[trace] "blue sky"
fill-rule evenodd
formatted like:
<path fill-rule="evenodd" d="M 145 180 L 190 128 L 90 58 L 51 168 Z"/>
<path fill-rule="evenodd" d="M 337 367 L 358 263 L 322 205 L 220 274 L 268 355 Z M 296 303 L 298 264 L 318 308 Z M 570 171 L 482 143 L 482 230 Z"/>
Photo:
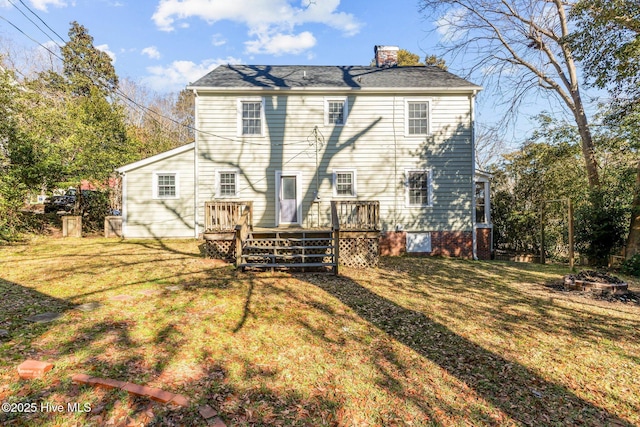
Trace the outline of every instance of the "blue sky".
<path fill-rule="evenodd" d="M 432 52 L 435 40 L 427 32 L 431 27 L 419 14 L 417 0 L 374 0 L 362 1 L 314 0 L 291 1 L 283 0 L 22 0 L 56 32 L 66 39 L 70 21 L 75 20 L 86 27 L 94 38 L 94 44 L 112 56 L 119 76 L 142 82 L 159 92 L 176 91 L 205 74 L 217 64 L 228 63 L 261 64 L 368 65 L 373 57 L 373 47 L 377 44 L 396 45 L 424 56 L 425 52 Z M 50 41 L 11 4 L 16 5 L 37 21 L 18 0 L 0 0 L 0 14 L 41 43 Z M 0 20 L 0 36 L 31 49 L 36 45 L 5 22 Z"/>
<path fill-rule="evenodd" d="M 447 29 L 435 30 L 435 23 L 426 21 L 419 12 L 419 0 L 369 0 L 365 1 L 319 0 L 0 0 L 0 15 L 42 44 L 61 43 L 54 35 L 45 35 L 22 15 L 18 8 L 46 30 L 24 5 L 30 8 L 57 33 L 66 39 L 70 22 L 75 20 L 86 27 L 94 38 L 94 45 L 112 56 L 119 76 L 142 84 L 160 93 L 176 92 L 204 75 L 219 64 L 234 63 L 276 65 L 368 65 L 372 59 L 374 45 L 395 45 L 419 54 L 423 59 L 426 54 L 437 53 L 436 45 Z M 530 118 L 540 110 L 553 110 L 554 106 L 543 100 L 533 99 L 517 120 L 507 138 L 513 147 L 524 140 L 536 124 Z M 487 91 L 479 95 L 477 120 L 480 125 L 492 124 L 501 118 L 498 98 Z M 0 18 L 0 44 L 7 41 L 26 50 L 35 49 L 37 45 Z M 450 72 L 456 73 L 460 64 L 446 57 Z"/>

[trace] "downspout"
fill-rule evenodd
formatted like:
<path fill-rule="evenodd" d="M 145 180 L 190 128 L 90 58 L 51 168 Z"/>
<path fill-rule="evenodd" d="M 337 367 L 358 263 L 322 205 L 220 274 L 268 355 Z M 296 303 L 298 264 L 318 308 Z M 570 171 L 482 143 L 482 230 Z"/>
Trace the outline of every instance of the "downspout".
<path fill-rule="evenodd" d="M 198 94 L 196 89 L 193 89 L 194 97 L 194 176 L 194 238 L 199 239 L 198 215 L 199 211 L 199 178 L 198 145 L 199 135 L 198 128 L 199 130 L 198 117 Z"/>
<path fill-rule="evenodd" d="M 122 219 L 122 237 L 125 238 L 127 237 L 127 219 L 128 215 L 127 198 L 127 177 L 126 172 L 121 172 L 122 186 L 122 213 L 121 211 Z"/>
<path fill-rule="evenodd" d="M 475 184 L 475 179 L 476 161 L 475 157 L 476 153 L 475 140 L 475 98 L 477 94 L 477 90 L 473 90 L 473 94 L 469 96 L 470 104 L 470 127 L 471 137 L 472 173 L 471 191 L 472 197 L 471 215 L 472 219 L 472 255 L 474 260 L 478 260 L 477 251 L 477 240 L 476 217 L 476 207 Z"/>

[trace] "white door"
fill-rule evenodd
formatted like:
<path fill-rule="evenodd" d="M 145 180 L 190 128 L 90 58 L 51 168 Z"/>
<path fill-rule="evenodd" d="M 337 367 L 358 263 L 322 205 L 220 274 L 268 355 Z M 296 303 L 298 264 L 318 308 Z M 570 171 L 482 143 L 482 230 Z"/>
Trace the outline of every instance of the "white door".
<path fill-rule="evenodd" d="M 297 175 L 280 175 L 279 196 L 279 224 L 295 224 L 299 223 L 298 214 L 298 202 L 297 198 L 298 188 Z"/>

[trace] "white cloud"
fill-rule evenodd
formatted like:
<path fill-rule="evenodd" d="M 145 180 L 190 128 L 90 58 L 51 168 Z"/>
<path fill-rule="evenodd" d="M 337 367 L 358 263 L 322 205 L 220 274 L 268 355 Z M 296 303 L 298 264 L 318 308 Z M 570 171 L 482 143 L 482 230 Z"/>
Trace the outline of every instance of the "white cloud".
<path fill-rule="evenodd" d="M 299 54 L 315 46 L 316 44 L 316 38 L 309 32 L 304 32 L 297 35 L 283 34 L 266 35 L 262 34 L 258 35 L 258 39 L 256 40 L 245 42 L 247 53 L 254 54 L 270 54 L 278 56 L 286 53 L 293 54 Z"/>
<path fill-rule="evenodd" d="M 225 64 L 238 64 L 242 60 L 232 57 L 228 57 L 223 59 L 209 59 L 197 64 L 191 61 L 174 61 L 167 67 L 159 66 L 148 67 L 147 71 L 151 74 L 142 80 L 153 89 L 159 92 L 165 92 L 178 91 L 184 89 L 186 85 L 199 79 L 218 66 Z"/>
<path fill-rule="evenodd" d="M 281 44 L 281 48 L 275 49 L 280 53 L 302 53 L 301 46 L 313 47 L 316 39 L 307 31 L 293 36 L 295 27 L 307 24 L 323 24 L 341 31 L 348 36 L 358 34 L 362 24 L 351 14 L 337 11 L 341 0 L 315 0 L 307 5 L 304 0 L 301 7 L 294 6 L 290 0 L 254 0 L 250 1 L 208 0 L 161 0 L 152 18 L 158 28 L 164 31 L 172 31 L 188 18 L 199 18 L 212 24 L 218 21 L 227 20 L 244 24 L 248 27 L 248 34 L 258 38 L 247 42 L 248 51 L 268 52 L 269 48 L 260 41 L 269 39 Z M 290 44 L 292 51 L 287 51 L 283 48 Z"/>
<path fill-rule="evenodd" d="M 104 44 L 100 45 L 96 45 L 95 48 L 107 54 L 111 59 L 114 64 L 116 63 L 116 54 L 110 50 L 108 44 Z"/>
<path fill-rule="evenodd" d="M 154 59 L 160 59 L 161 55 L 156 46 L 150 46 L 143 49 L 142 49 L 141 53 L 148 56 L 149 58 Z"/>
<path fill-rule="evenodd" d="M 462 25 L 463 21 L 466 19 L 467 11 L 461 8 L 451 10 L 437 20 L 435 24 L 437 32 L 441 35 L 444 42 L 452 42 L 461 39 L 466 33 L 466 31 L 460 29 L 459 25 Z"/>
<path fill-rule="evenodd" d="M 65 0 L 31 0 L 31 3 L 34 8 L 38 10 L 44 11 L 46 12 L 49 5 L 56 7 L 63 7 L 67 6 L 67 1 Z"/>
<path fill-rule="evenodd" d="M 223 35 L 219 33 L 212 35 L 212 45 L 216 47 L 219 47 L 226 44 L 228 42 L 227 41 L 223 36 Z"/>

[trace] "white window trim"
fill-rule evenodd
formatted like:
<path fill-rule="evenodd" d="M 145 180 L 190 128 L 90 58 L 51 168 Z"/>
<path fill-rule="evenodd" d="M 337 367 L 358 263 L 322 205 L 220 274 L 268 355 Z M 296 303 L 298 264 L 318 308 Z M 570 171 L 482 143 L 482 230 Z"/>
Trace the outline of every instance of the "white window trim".
<path fill-rule="evenodd" d="M 433 172 L 431 168 L 406 168 L 405 171 L 405 207 L 410 208 L 416 208 L 433 207 Z M 412 172 L 426 172 L 428 176 L 428 204 L 416 205 L 410 203 L 409 188 L 409 174 Z"/>
<path fill-rule="evenodd" d="M 475 226 L 478 228 L 492 228 L 491 217 L 491 200 L 489 190 L 490 192 L 490 184 L 489 180 L 480 178 L 475 180 L 475 184 L 484 184 L 485 200 L 485 204 L 484 208 L 485 212 L 485 222 L 476 222 Z M 478 201 L 474 196 L 474 200 Z M 475 192 L 475 185 L 474 186 L 474 194 Z M 475 211 L 475 205 L 474 208 Z"/>
<path fill-rule="evenodd" d="M 179 171 L 153 171 L 153 177 L 152 181 L 153 189 L 153 199 L 163 200 L 170 199 L 179 199 L 180 195 L 180 186 Z M 158 191 L 158 177 L 161 175 L 171 175 L 175 176 L 175 196 L 159 196 Z"/>
<path fill-rule="evenodd" d="M 216 198 L 221 199 L 229 199 L 238 198 L 240 195 L 239 182 L 240 174 L 238 169 L 220 169 L 216 171 L 215 177 L 216 183 L 215 192 Z M 236 178 L 236 191 L 234 195 L 221 195 L 221 173 L 231 173 L 235 174 Z"/>
<path fill-rule="evenodd" d="M 244 98 L 238 98 L 237 103 L 237 136 L 245 138 L 265 137 L 265 101 L 264 97 L 246 97 Z M 242 104 L 246 102 L 261 102 L 261 108 L 260 115 L 261 125 L 260 134 L 243 134 L 242 118 Z"/>
<path fill-rule="evenodd" d="M 404 109 L 405 107 L 404 115 L 405 133 L 405 137 L 412 138 L 423 138 L 432 134 L 432 113 L 431 115 L 432 98 L 404 98 Z M 409 134 L 409 104 L 412 103 L 427 103 L 427 134 Z"/>
<path fill-rule="evenodd" d="M 349 111 L 349 106 L 348 97 L 324 97 L 324 124 L 327 126 L 346 126 L 348 121 Z M 344 102 L 343 115 L 343 123 L 329 123 L 329 102 L 339 101 Z"/>
<path fill-rule="evenodd" d="M 333 184 L 333 197 L 338 198 L 357 198 L 357 171 L 354 169 L 333 169 L 333 176 L 332 180 Z M 352 184 L 353 194 L 349 195 L 339 195 L 337 191 L 337 173 L 352 173 Z"/>

